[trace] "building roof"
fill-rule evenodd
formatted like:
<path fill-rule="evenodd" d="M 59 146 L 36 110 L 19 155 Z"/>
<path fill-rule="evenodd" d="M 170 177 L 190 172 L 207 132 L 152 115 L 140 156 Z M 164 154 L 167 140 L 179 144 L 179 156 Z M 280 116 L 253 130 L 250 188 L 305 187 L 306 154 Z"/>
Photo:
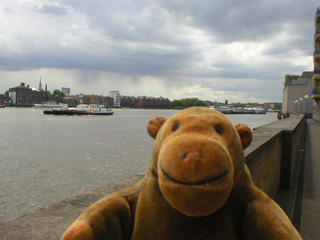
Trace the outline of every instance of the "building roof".
<path fill-rule="evenodd" d="M 10 88 L 9 89 L 9 90 L 14 89 L 22 89 L 20 88 L 25 89 L 30 89 L 28 87 L 24 86 L 20 86 L 22 85 L 16 87 Z"/>

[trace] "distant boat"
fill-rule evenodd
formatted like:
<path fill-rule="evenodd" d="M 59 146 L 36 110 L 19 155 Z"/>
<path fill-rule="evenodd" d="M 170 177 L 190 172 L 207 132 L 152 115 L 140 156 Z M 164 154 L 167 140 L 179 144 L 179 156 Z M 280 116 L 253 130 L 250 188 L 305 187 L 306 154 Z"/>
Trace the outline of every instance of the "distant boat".
<path fill-rule="evenodd" d="M 249 114 L 253 112 L 249 109 L 240 107 L 238 108 L 233 108 L 232 111 L 233 114 Z"/>
<path fill-rule="evenodd" d="M 88 115 L 113 115 L 114 111 L 105 107 L 102 105 L 91 104 L 89 105 L 85 104 L 81 104 L 77 106 L 76 111 L 84 112 Z"/>
<path fill-rule="evenodd" d="M 76 107 L 77 108 L 59 109 L 46 110 L 45 109 L 44 114 L 63 115 L 113 115 L 114 111 L 111 109 L 106 108 L 102 105 L 91 104 L 89 105 L 85 104 L 81 104 Z"/>
<path fill-rule="evenodd" d="M 266 114 L 266 110 L 262 108 L 250 108 L 240 107 L 236 108 L 222 107 L 212 108 L 214 107 L 210 107 L 208 108 L 214 109 L 221 112 L 225 114 Z"/>
<path fill-rule="evenodd" d="M 227 107 L 219 107 L 214 109 L 222 113 L 227 114 L 232 114 L 233 112 L 231 108 Z"/>
<path fill-rule="evenodd" d="M 252 110 L 252 113 L 257 114 L 266 114 L 266 110 L 262 108 L 252 108 L 251 112 Z"/>
<path fill-rule="evenodd" d="M 59 109 L 66 110 L 68 109 L 68 105 L 66 104 L 60 103 L 58 104 L 54 102 L 46 102 L 44 103 L 38 104 L 34 104 L 34 108 L 37 109 Z"/>

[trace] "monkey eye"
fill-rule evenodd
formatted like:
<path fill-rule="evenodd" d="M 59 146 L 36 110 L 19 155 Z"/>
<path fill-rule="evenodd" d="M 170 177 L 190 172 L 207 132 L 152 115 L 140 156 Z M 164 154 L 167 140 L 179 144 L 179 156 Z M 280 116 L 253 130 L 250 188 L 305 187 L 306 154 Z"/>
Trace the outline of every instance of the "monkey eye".
<path fill-rule="evenodd" d="M 172 128 L 173 131 L 176 131 L 179 127 L 179 123 L 175 123 Z"/>
<path fill-rule="evenodd" d="M 218 125 L 216 125 L 215 128 L 216 132 L 220 135 L 222 135 L 222 128 Z"/>

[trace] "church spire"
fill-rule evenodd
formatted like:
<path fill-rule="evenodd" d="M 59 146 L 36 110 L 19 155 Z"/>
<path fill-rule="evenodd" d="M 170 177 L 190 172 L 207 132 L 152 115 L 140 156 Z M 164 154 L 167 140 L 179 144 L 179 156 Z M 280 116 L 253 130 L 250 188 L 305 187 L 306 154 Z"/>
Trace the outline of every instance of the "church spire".
<path fill-rule="evenodd" d="M 40 77 L 39 90 L 41 91 L 42 90 L 42 86 L 41 77 Z"/>

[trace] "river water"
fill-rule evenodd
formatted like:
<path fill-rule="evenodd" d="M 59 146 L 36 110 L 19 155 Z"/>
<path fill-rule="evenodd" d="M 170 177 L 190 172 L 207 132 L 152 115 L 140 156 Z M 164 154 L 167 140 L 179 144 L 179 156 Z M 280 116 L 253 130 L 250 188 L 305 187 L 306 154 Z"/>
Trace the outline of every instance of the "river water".
<path fill-rule="evenodd" d="M 152 151 L 153 139 L 147 134 L 146 125 L 152 117 L 161 115 L 169 117 L 174 114 L 177 110 L 155 110 L 123 109 L 115 110 L 114 116 L 64 116 L 44 115 L 42 110 L 27 108 L 5 108 L 0 110 L 0 131 L 1 135 L 0 154 L 0 222 L 14 218 L 30 211 L 56 203 L 74 195 L 94 189 L 105 184 L 126 178 L 140 172 L 145 172 L 148 166 Z M 268 113 L 264 115 L 227 115 L 233 123 L 246 123 L 251 129 L 277 120 L 277 113 Z"/>

